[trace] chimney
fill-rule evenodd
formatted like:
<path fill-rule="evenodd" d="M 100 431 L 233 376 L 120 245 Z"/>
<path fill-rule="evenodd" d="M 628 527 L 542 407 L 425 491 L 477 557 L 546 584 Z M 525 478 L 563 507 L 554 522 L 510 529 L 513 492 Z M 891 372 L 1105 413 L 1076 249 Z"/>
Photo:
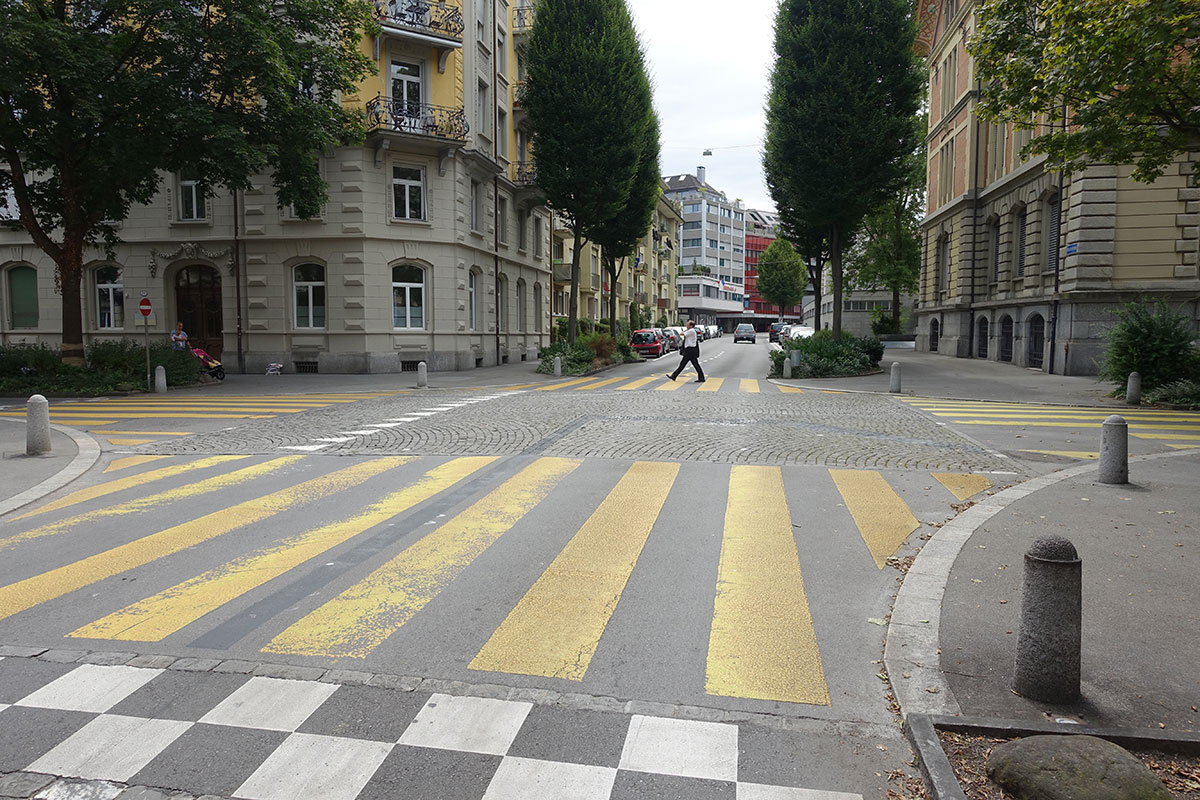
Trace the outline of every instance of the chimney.
<path fill-rule="evenodd" d="M 696 176 L 698 180 L 702 184 L 706 182 L 706 168 L 703 166 L 698 166 L 696 170 Z"/>

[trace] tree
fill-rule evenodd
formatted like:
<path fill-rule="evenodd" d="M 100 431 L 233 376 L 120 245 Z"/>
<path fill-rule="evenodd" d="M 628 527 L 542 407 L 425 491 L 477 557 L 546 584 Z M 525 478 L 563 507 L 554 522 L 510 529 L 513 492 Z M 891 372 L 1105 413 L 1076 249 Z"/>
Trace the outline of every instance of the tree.
<path fill-rule="evenodd" d="M 779 315 L 781 321 L 786 309 L 803 300 L 806 270 L 804 262 L 790 242 L 782 238 L 776 238 L 761 255 L 757 267 L 756 289 L 763 298 L 779 307 Z"/>
<path fill-rule="evenodd" d="M 19 225 L 56 264 L 56 282 L 62 297 L 64 362 L 83 363 L 81 284 L 85 246 L 104 243 L 110 251 L 118 240 L 114 224 L 126 218 L 132 205 L 151 202 L 165 172 L 184 172 L 199 179 L 210 194 L 213 188 L 246 189 L 254 175 L 270 169 L 282 205 L 295 205 L 302 216 L 317 214 L 326 194 L 319 170 L 319 154 L 329 147 L 362 139 L 362 115 L 341 103 L 373 65 L 360 51 L 363 33 L 373 24 L 370 0 L 290 0 L 204 0 L 182 3 L 177 0 L 31 0 L 0 4 L 0 192 L 11 190 L 16 200 Z"/>
<path fill-rule="evenodd" d="M 967 45 L 984 90 L 977 110 L 982 117 L 1038 132 L 1024 149 L 1024 155 L 1046 154 L 1055 165 L 1075 170 L 1088 162 L 1136 164 L 1134 179 L 1148 182 L 1157 178 L 1178 155 L 1200 145 L 1200 63 L 1195 56 L 1200 34 L 1200 7 L 1195 0 L 1129 0 L 1125 2 L 1079 2 L 1075 0 L 1050 0 L 1032 5 L 1024 0 L 986 0 L 979 6 L 977 30 Z M 1200 178 L 1200 161 L 1192 167 Z M 1062 126 L 1065 105 L 1068 125 Z"/>
<path fill-rule="evenodd" d="M 865 215 L 896 189 L 905 177 L 906 156 L 913 151 L 917 133 L 914 122 L 923 81 L 912 47 L 914 31 L 907 0 L 782 0 L 775 23 L 775 55 L 767 111 L 767 128 L 763 162 L 767 184 L 782 220 L 785 234 L 799 234 L 807 241 L 820 234 L 828 251 L 833 287 L 833 335 L 840 338 L 843 283 L 843 251 Z"/>
<path fill-rule="evenodd" d="M 892 291 L 892 329 L 899 333 L 901 320 L 900 295 L 918 291 L 921 259 L 921 224 L 924 212 L 924 190 L 925 162 L 919 150 L 910 156 L 908 179 L 899 192 L 865 217 L 858 236 L 848 255 L 847 264 L 847 278 L 854 288 L 872 291 L 885 289 Z"/>
<path fill-rule="evenodd" d="M 568 317 L 568 342 L 573 344 L 577 334 L 581 250 L 585 240 L 592 240 L 603 225 L 616 216 L 627 204 L 644 153 L 646 116 L 641 93 L 645 72 L 633 24 L 624 0 L 537 0 L 534 25 L 522 52 L 527 73 L 522 99 L 530 121 L 538 183 L 549 205 L 564 216 L 574 238 Z"/>

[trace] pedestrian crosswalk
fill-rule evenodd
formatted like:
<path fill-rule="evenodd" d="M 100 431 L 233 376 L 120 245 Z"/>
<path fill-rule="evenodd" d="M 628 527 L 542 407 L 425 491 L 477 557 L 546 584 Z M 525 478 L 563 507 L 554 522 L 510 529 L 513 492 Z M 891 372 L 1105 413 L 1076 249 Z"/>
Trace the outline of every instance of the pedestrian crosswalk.
<path fill-rule="evenodd" d="M 146 395 L 88 400 L 54 400 L 49 407 L 51 423 L 79 427 L 94 427 L 123 424 L 136 420 L 229 420 L 262 419 L 314 409 L 394 395 L 398 392 L 366 392 L 362 393 L 320 393 L 296 395 Z M 105 430 L 102 434 L 128 440 L 111 442 L 115 444 L 139 444 L 161 436 L 181 435 L 179 431 Z M 0 409 L 0 417 L 25 417 L 25 409 Z"/>
<path fill-rule="evenodd" d="M 659 613 L 624 601 L 629 593 L 671 606 L 675 589 L 643 583 L 647 559 L 708 558 L 704 641 L 673 656 L 704 677 L 695 690 L 709 695 L 828 706 L 830 694 L 819 642 L 838 623 L 813 611 L 806 575 L 828 585 L 820 544 L 828 540 L 845 552 L 861 587 L 882 581 L 885 564 L 925 522 L 935 524 L 950 516 L 952 502 L 992 487 L 988 476 L 939 473 L 914 482 L 910 473 L 643 461 L 620 463 L 552 457 L 523 458 L 404 456 L 328 460 L 300 454 L 274 458 L 231 456 L 147 461 L 129 465 L 105 482 L 83 488 L 7 520 L 0 545 L 0 626 L 30 624 L 80 642 L 169 643 L 183 648 L 216 641 L 287 657 L 402 660 L 418 650 L 406 636 L 409 628 L 454 628 L 455 658 L 468 672 L 546 677 L 584 683 L 598 660 L 610 664 L 605 642 Z M 665 511 L 671 502 L 695 509 L 688 519 L 675 519 Z M 810 508 L 831 509 L 817 522 Z"/>
<path fill-rule="evenodd" d="M 1200 446 L 1200 413 L 1148 408 L 1094 408 L 1052 405 L 924 398 L 902 398 L 908 404 L 954 424 L 999 428 L 1044 428 L 1051 429 L 1098 430 L 1105 419 L 1116 413 L 1126 420 L 1130 437 L 1161 442 L 1171 447 L 1185 447 Z M 1070 451 L 1038 450 L 1034 452 L 1078 458 L 1094 458 L 1097 453 L 1090 451 Z"/>
<path fill-rule="evenodd" d="M 746 378 L 730 378 L 707 376 L 705 382 L 696 382 L 697 374 L 693 371 L 686 371 L 673 381 L 665 375 L 656 375 L 636 378 L 624 377 L 605 378 L 601 376 L 565 380 L 537 387 L 535 391 L 566 391 L 571 392 L 601 390 L 610 391 L 678 391 L 711 393 L 715 392 L 752 394 L 767 393 L 804 393 L 804 389 L 778 384 L 771 381 Z"/>

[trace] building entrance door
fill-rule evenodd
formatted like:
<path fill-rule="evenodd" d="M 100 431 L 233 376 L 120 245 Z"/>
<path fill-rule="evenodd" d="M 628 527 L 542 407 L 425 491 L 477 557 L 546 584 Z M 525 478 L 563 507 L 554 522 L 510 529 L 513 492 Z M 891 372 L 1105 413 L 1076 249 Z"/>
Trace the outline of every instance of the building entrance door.
<path fill-rule="evenodd" d="M 192 347 L 200 347 L 219 360 L 223 351 L 221 278 L 219 272 L 212 267 L 201 265 L 191 265 L 177 272 L 175 284 L 176 306 L 176 320 L 182 322 Z"/>

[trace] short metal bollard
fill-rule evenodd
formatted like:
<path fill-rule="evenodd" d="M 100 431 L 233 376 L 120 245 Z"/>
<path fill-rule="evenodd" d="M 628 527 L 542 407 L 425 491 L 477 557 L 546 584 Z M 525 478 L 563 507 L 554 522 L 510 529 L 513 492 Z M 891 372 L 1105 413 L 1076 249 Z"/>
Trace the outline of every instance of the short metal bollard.
<path fill-rule="evenodd" d="M 27 399 L 27 444 L 26 455 L 33 456 L 45 454 L 51 452 L 51 441 L 48 402 L 46 398 L 38 393 Z"/>
<path fill-rule="evenodd" d="M 1045 702 L 1064 704 L 1076 701 L 1080 695 L 1082 565 L 1075 548 L 1068 539 L 1052 535 L 1038 538 L 1025 555 L 1020 625 L 1012 688 L 1022 696 Z"/>
<path fill-rule="evenodd" d="M 1128 405 L 1141 405 L 1141 377 L 1139 372 L 1135 371 L 1129 374 L 1127 381 L 1127 386 L 1125 400 Z"/>
<path fill-rule="evenodd" d="M 157 393 L 165 393 L 167 390 L 167 386 L 166 371 L 164 366 L 159 365 L 155 367 L 154 378 L 154 391 Z"/>
<path fill-rule="evenodd" d="M 901 393 L 901 366 L 899 362 L 892 362 L 890 370 L 890 376 L 889 393 Z"/>
<path fill-rule="evenodd" d="M 1099 459 L 1099 482 L 1106 484 L 1128 484 L 1128 427 L 1124 418 L 1119 415 L 1111 415 L 1102 423 L 1101 440 Z"/>
<path fill-rule="evenodd" d="M 786 379 L 792 378 L 793 374 L 793 369 L 791 359 L 785 359 L 782 366 L 782 377 Z"/>
<path fill-rule="evenodd" d="M 555 356 L 553 362 L 553 373 L 555 377 L 561 377 L 562 373 L 562 361 L 560 356 Z"/>
<path fill-rule="evenodd" d="M 427 363 L 422 361 L 417 364 L 417 388 L 427 388 L 428 384 Z"/>

